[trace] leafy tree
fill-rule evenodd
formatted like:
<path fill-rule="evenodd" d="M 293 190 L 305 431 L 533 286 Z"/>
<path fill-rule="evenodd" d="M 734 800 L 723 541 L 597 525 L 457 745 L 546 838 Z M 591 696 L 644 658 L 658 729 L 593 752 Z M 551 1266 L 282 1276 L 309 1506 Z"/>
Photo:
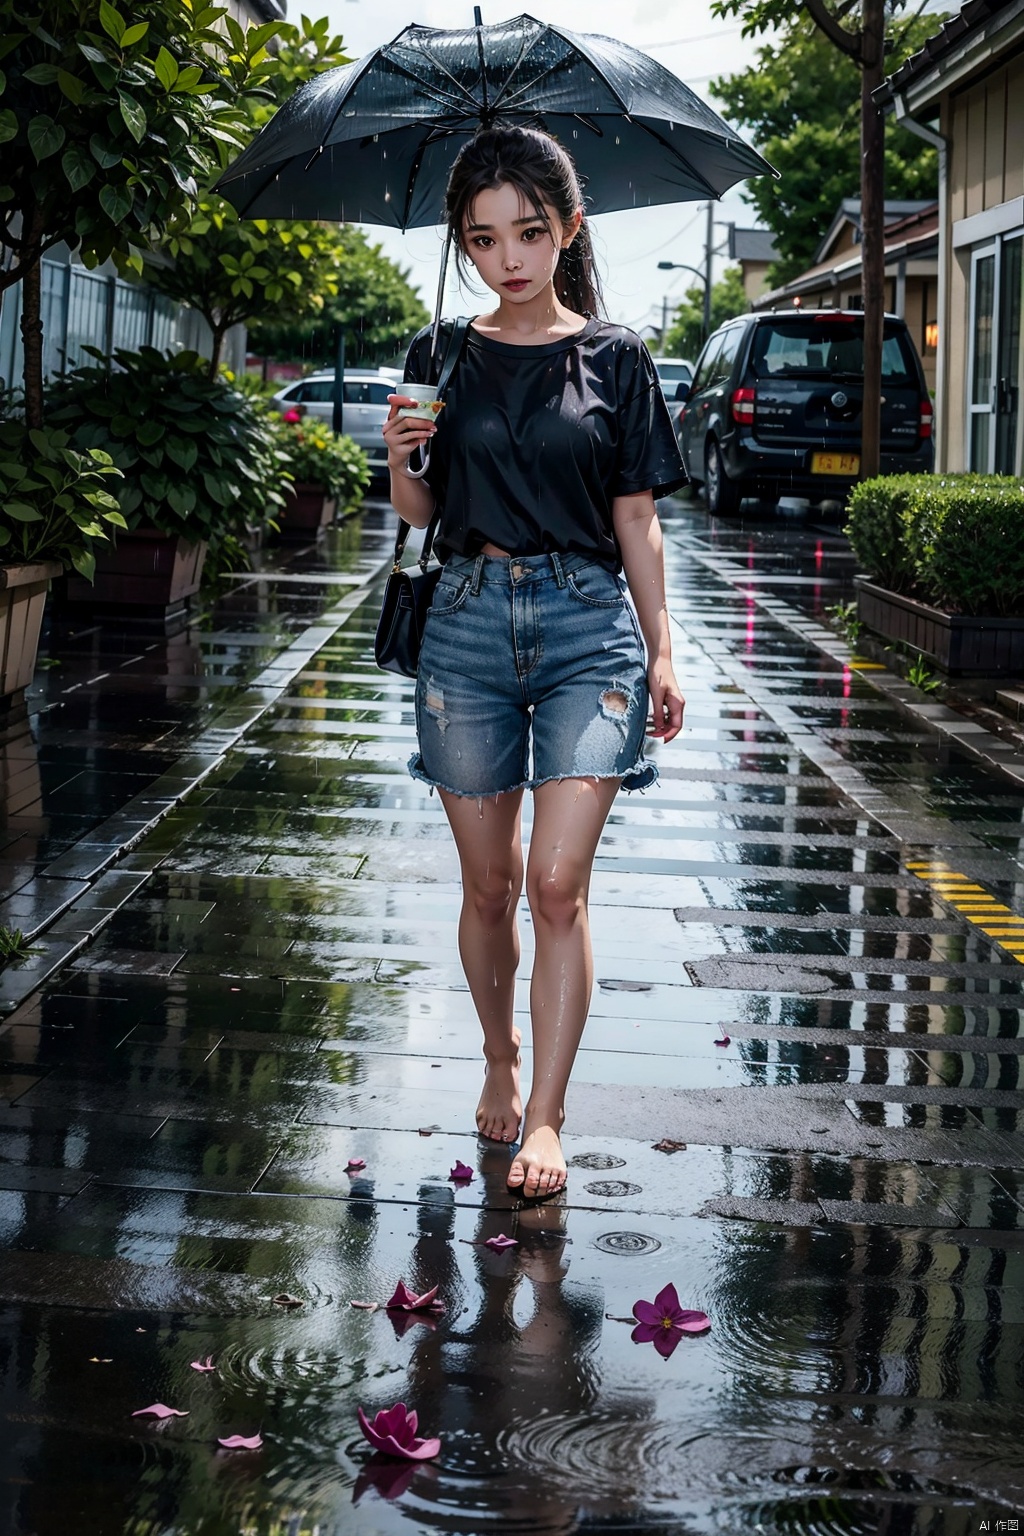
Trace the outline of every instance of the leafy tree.
<path fill-rule="evenodd" d="M 250 330 L 255 348 L 280 359 L 299 357 L 315 365 L 331 365 L 334 360 L 334 331 L 339 325 L 345 333 L 347 362 L 373 364 L 392 357 L 416 330 L 427 323 L 430 315 L 409 282 L 408 274 L 382 254 L 380 244 L 370 244 L 365 232 L 345 225 L 338 232 L 339 261 L 334 273 L 334 288 L 325 301 L 320 317 L 308 315 L 293 323 L 257 320 Z"/>
<path fill-rule="evenodd" d="M 885 289 L 884 254 L 885 124 L 872 95 L 883 83 L 888 42 L 897 42 L 905 25 L 902 15 L 909 0 L 713 0 L 712 12 L 720 17 L 741 16 L 745 35 L 755 35 L 776 27 L 787 34 L 810 19 L 821 35 L 858 69 L 860 88 L 860 181 L 864 331 L 864 387 L 860 463 L 861 477 L 870 479 L 878 474 L 880 454 L 881 360 Z"/>
<path fill-rule="evenodd" d="M 328 225 L 240 218 L 228 201 L 212 191 L 205 191 L 189 224 L 171 235 L 146 265 L 146 279 L 168 296 L 199 311 L 213 333 L 209 370 L 211 378 L 217 373 L 225 334 L 233 326 L 257 317 L 285 322 L 300 316 L 316 317 L 337 289 L 335 269 L 345 255 L 336 234 Z M 300 26 L 280 24 L 274 53 L 259 61 L 260 93 L 252 92 L 244 101 L 247 115 L 246 142 L 267 122 L 277 108 L 306 80 L 323 71 L 348 62 L 340 36 L 331 37 L 327 18 L 314 22 L 303 16 Z M 246 43 L 242 27 L 230 15 L 224 19 L 227 36 L 236 57 L 243 56 Z"/>
<path fill-rule="evenodd" d="M 249 121 L 241 105 L 246 93 L 257 85 L 275 24 L 249 30 L 233 50 L 215 25 L 225 12 L 200 0 L 135 0 L 123 11 L 107 0 L 0 0 L 0 142 L 4 147 L 0 181 L 0 292 L 21 281 L 26 420 L 31 429 L 42 424 L 43 395 L 40 261 L 45 252 L 63 241 L 91 268 L 109 258 L 123 270 L 142 271 L 142 253 L 193 210 L 201 185 L 246 137 Z"/>
<path fill-rule="evenodd" d="M 796 21 L 776 41 L 758 49 L 756 64 L 737 74 L 714 81 L 712 88 L 730 120 L 750 131 L 764 154 L 782 175 L 780 181 L 759 177 L 749 184 L 745 196 L 774 235 L 779 256 L 770 273 L 772 282 L 786 282 L 809 264 L 841 200 L 859 191 L 859 127 L 860 83 L 856 64 L 809 23 Z M 899 127 L 890 129 L 885 144 L 885 195 L 895 198 L 926 198 L 936 196 L 937 170 L 935 150 Z M 914 17 L 890 36 L 885 68 L 892 71 L 934 31 L 934 19 Z"/>
<path fill-rule="evenodd" d="M 664 340 L 663 347 L 665 355 L 696 359 L 705 338 L 703 326 L 703 288 L 695 285 L 687 290 L 683 303 L 679 305 Z M 712 285 L 710 322 L 712 331 L 729 319 L 747 312 L 750 307 L 739 266 L 726 269 L 720 280 Z"/>

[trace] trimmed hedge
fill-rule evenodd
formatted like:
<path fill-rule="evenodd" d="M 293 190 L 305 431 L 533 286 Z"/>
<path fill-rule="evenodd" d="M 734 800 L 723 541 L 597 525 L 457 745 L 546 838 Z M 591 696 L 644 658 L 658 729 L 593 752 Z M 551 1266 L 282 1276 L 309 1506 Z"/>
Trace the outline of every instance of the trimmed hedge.
<path fill-rule="evenodd" d="M 857 558 L 874 580 L 891 590 L 907 593 L 946 611 L 972 616 L 1024 617 L 1024 485 L 1013 477 L 964 474 L 881 477 L 857 485 L 851 496 L 847 532 Z"/>

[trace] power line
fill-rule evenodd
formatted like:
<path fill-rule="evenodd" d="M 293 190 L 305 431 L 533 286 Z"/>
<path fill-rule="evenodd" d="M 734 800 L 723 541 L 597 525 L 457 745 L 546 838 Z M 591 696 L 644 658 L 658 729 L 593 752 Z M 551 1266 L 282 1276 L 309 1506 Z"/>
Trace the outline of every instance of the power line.
<path fill-rule="evenodd" d="M 664 48 L 694 44 L 705 41 L 716 40 L 724 34 L 728 34 L 741 32 L 743 28 L 743 23 L 721 28 L 713 32 L 670 40 L 643 42 L 635 45 L 642 49 Z"/>

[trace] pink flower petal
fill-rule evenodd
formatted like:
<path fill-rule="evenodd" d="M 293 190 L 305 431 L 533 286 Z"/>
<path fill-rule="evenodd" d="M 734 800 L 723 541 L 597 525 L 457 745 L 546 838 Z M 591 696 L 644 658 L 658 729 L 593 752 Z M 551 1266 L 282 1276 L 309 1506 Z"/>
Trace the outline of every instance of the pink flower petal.
<path fill-rule="evenodd" d="M 435 1458 L 440 1450 L 440 1439 L 419 1440 L 414 1437 L 419 1420 L 415 1411 L 409 1412 L 402 1402 L 387 1410 L 380 1410 L 371 1424 L 361 1407 L 357 1407 L 357 1415 L 364 1438 L 377 1450 L 394 1457 L 409 1460 L 426 1460 Z"/>
<path fill-rule="evenodd" d="M 346 1165 L 346 1172 L 356 1172 L 366 1168 L 367 1164 L 365 1160 L 357 1157 L 349 1159 Z"/>
<path fill-rule="evenodd" d="M 723 1031 L 721 1038 L 716 1038 L 714 1042 L 716 1046 L 724 1047 L 729 1045 L 731 1042 L 729 1035 Z"/>
<path fill-rule="evenodd" d="M 213 1356 L 207 1356 L 204 1362 L 195 1361 L 191 1362 L 191 1368 L 195 1371 L 201 1373 L 207 1373 L 212 1372 L 216 1369 L 213 1363 Z"/>
<path fill-rule="evenodd" d="M 450 1171 L 449 1180 L 456 1182 L 468 1182 L 472 1180 L 474 1176 L 474 1172 L 472 1168 L 457 1159 L 455 1166 Z"/>
<path fill-rule="evenodd" d="M 389 1310 L 414 1311 L 426 1309 L 443 1310 L 443 1304 L 437 1300 L 437 1285 L 421 1295 L 414 1294 L 400 1279 L 392 1297 L 384 1306 Z"/>
<path fill-rule="evenodd" d="M 682 1332 L 690 1334 L 700 1334 L 710 1330 L 711 1324 L 709 1317 L 699 1310 L 683 1309 L 681 1314 L 682 1320 L 675 1324 Z"/>
<path fill-rule="evenodd" d="M 349 1301 L 349 1306 L 355 1309 L 364 1310 L 372 1313 L 379 1309 L 379 1303 L 362 1300 L 356 1300 L 354 1299 Z"/>
<path fill-rule="evenodd" d="M 655 1297 L 653 1305 L 661 1319 L 681 1310 L 678 1295 L 674 1284 L 669 1283 Z"/>
<path fill-rule="evenodd" d="M 171 1417 L 181 1417 L 188 1416 L 188 1411 L 177 1410 L 161 1403 L 155 1403 L 147 1407 L 133 1412 L 131 1416 L 135 1417 L 144 1416 L 150 1416 L 162 1420 Z"/>
<path fill-rule="evenodd" d="M 250 1438 L 239 1435 L 234 1435 L 224 1438 L 218 1438 L 217 1444 L 227 1449 L 248 1449 L 252 1450 L 260 1448 L 263 1443 L 261 1435 L 258 1433 Z"/>
<path fill-rule="evenodd" d="M 644 1300 L 638 1300 L 633 1307 L 633 1316 L 642 1324 L 655 1327 L 660 1326 L 662 1314 L 657 1306 Z"/>
<path fill-rule="evenodd" d="M 517 1240 L 511 1238 L 502 1233 L 485 1241 L 484 1245 L 497 1252 L 502 1252 L 510 1248 L 518 1245 Z"/>
<path fill-rule="evenodd" d="M 659 1323 L 645 1323 L 637 1324 L 631 1334 L 631 1338 L 634 1343 L 651 1343 L 658 1333 L 662 1331 Z"/>
<path fill-rule="evenodd" d="M 656 1333 L 652 1341 L 657 1352 L 664 1358 L 669 1358 L 677 1347 L 682 1337 L 681 1332 L 675 1328 L 663 1328 Z"/>

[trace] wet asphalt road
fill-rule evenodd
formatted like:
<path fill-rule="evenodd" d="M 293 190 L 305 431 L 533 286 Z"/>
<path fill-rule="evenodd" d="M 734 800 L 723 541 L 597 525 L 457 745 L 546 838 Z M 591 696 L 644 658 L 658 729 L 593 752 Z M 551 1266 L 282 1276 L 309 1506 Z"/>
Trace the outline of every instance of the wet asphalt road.
<path fill-rule="evenodd" d="M 1024 794 L 923 729 L 772 615 L 774 603 L 818 615 L 846 591 L 853 566 L 835 525 L 802 515 L 711 525 L 700 508 L 674 504 L 665 518 L 678 670 L 688 696 L 687 732 L 658 753 L 660 787 L 616 803 L 598 854 L 592 896 L 598 986 L 568 1105 L 566 1203 L 521 1211 L 503 1188 L 507 1153 L 479 1148 L 472 1129 L 480 1069 L 477 1027 L 456 955 L 457 865 L 439 804 L 404 772 L 413 743 L 411 683 L 376 672 L 370 654 L 374 600 L 336 617 L 290 674 L 287 650 L 272 664 L 287 690 L 247 726 L 210 774 L 118 867 L 128 872 L 99 924 L 85 892 L 78 920 L 98 931 L 0 1025 L 0 1532 L 17 1536 L 335 1536 L 506 1533 L 962 1533 L 1024 1517 L 1022 1330 L 1024 1227 L 1020 981 L 1024 952 Z M 191 694 L 157 648 L 140 684 L 97 685 L 75 715 L 39 717 L 43 773 L 77 750 L 99 775 L 136 719 L 167 721 L 145 738 L 157 772 L 206 720 L 211 686 L 230 708 L 230 664 L 274 625 L 297 637 L 380 556 L 382 523 L 370 513 L 362 546 L 351 537 L 301 577 L 248 584 L 231 607 L 233 628 L 191 638 L 200 653 Z M 442 1453 L 424 1466 L 370 1458 L 355 1418 L 404 1399 Z M 713 1325 L 663 1357 L 620 1320 L 669 1283 Z M 445 1313 L 420 1320 L 348 1305 L 387 1299 L 400 1278 L 419 1292 L 437 1284 Z M 260 1432 L 259 1451 L 219 1451 L 217 1437 Z M 157 1401 L 187 1413 L 161 1424 L 130 1415 Z M 57 818 L 76 803 L 56 786 L 45 809 Z M 448 1180 L 457 1157 L 475 1169 L 468 1186 Z M 523 1009 L 530 964 L 529 917 L 524 908 Z M 505 1253 L 482 1245 L 500 1232 L 517 1240 Z"/>

